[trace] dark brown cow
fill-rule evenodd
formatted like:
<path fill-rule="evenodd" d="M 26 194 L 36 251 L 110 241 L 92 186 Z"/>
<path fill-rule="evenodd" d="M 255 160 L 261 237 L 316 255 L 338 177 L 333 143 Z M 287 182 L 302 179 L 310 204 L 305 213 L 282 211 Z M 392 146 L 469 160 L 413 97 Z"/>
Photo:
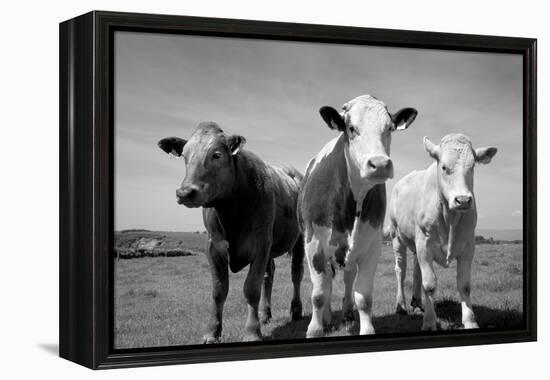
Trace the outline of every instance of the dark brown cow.
<path fill-rule="evenodd" d="M 219 343 L 222 330 L 222 314 L 229 287 L 228 269 L 235 273 L 250 265 L 243 289 L 248 306 L 248 315 L 245 327 L 244 341 L 253 341 L 261 339 L 260 320 L 267 322 L 271 316 L 270 302 L 275 264 L 273 259 L 289 251 L 292 255 L 292 279 L 294 290 L 291 306 L 292 319 L 301 318 L 300 284 L 303 276 L 304 247 L 297 220 L 296 211 L 297 198 L 302 175 L 294 168 L 281 168 L 268 165 L 253 153 L 242 149 L 245 140 L 242 136 L 225 134 L 217 124 L 212 122 L 202 122 L 188 141 L 175 137 L 164 138 L 157 143 L 161 149 L 176 156 L 183 156 L 186 164 L 186 176 L 176 194 L 177 202 L 188 207 L 203 207 L 203 220 L 209 236 L 207 253 L 213 284 L 211 317 L 204 338 L 205 343 Z M 262 307 L 259 314 L 260 300 Z"/>

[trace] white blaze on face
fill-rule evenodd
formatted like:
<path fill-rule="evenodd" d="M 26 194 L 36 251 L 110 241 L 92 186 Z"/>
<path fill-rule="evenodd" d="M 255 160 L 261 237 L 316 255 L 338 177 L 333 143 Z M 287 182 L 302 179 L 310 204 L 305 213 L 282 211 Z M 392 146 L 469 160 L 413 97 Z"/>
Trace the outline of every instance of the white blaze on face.
<path fill-rule="evenodd" d="M 385 104 L 381 101 L 369 95 L 362 95 L 350 101 L 343 106 L 343 111 L 339 112 L 331 106 L 324 106 L 320 108 L 320 113 L 323 119 L 330 128 L 342 132 L 340 136 L 345 145 L 344 152 L 348 175 L 351 187 L 355 200 L 360 204 L 370 188 L 377 184 L 381 184 L 393 177 L 393 164 L 389 157 L 391 140 L 391 133 L 396 130 L 404 130 L 414 121 L 418 113 L 416 109 L 408 107 L 401 109 L 393 114 L 389 113 Z M 331 147 L 327 144 L 326 148 L 328 152 Z"/>
<path fill-rule="evenodd" d="M 441 188 L 452 209 L 462 204 L 471 203 L 466 200 L 473 198 L 473 176 L 475 160 L 474 152 L 470 143 L 457 138 L 452 140 L 445 141 L 440 145 L 441 149 L 441 155 L 439 164 L 439 168 L 441 181 Z"/>
<path fill-rule="evenodd" d="M 382 183 L 393 176 L 393 170 L 390 158 L 391 130 L 393 122 L 385 104 L 373 97 L 367 95 L 358 97 L 344 105 L 343 117 L 346 125 L 349 147 L 346 151 L 346 161 L 353 191 L 357 199 L 361 199 L 360 192 L 364 196 L 374 184 Z"/>
<path fill-rule="evenodd" d="M 344 117 L 348 130 L 350 158 L 354 165 L 358 167 L 363 177 L 367 177 L 367 171 L 368 167 L 367 162 L 370 158 L 377 157 L 384 157 L 389 159 L 391 138 L 391 132 L 392 122 L 391 117 L 384 103 L 370 96 L 362 96 L 347 103 L 344 107 Z"/>

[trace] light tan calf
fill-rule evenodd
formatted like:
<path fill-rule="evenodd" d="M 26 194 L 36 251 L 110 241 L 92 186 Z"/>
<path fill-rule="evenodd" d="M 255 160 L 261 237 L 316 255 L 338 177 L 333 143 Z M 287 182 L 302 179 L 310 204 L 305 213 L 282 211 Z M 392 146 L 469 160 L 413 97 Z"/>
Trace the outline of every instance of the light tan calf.
<path fill-rule="evenodd" d="M 476 204 L 473 192 L 473 177 L 475 163 L 489 163 L 498 150 L 493 147 L 473 149 L 469 138 L 461 134 L 452 134 L 444 137 L 439 145 L 435 145 L 424 137 L 424 148 L 435 161 L 428 169 L 410 173 L 398 182 L 393 189 L 389 207 L 390 217 L 389 231 L 392 238 L 396 264 L 397 292 L 397 313 L 406 312 L 403 286 L 406 270 L 406 256 L 407 248 L 416 254 L 412 303 L 413 308 L 421 308 L 421 288 L 425 296 L 425 307 L 422 330 L 436 330 L 436 316 L 433 304 L 433 300 L 437 285 L 437 281 L 433 266 L 433 262 L 447 268 L 452 260 L 457 260 L 457 285 L 462 307 L 462 321 L 465 328 L 478 328 L 472 308 L 470 296 L 471 286 L 470 274 L 475 247 L 475 238 L 474 234 L 477 220 Z"/>

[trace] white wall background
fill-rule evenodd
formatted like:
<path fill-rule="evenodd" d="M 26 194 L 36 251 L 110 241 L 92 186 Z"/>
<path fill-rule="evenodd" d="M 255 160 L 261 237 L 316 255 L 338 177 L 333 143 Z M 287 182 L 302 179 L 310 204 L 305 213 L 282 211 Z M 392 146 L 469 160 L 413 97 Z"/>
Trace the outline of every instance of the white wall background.
<path fill-rule="evenodd" d="M 545 3 L 529 0 L 495 3 L 467 0 L 456 2 L 428 1 L 351 1 L 345 0 L 300 2 L 296 0 L 260 1 L 231 0 L 175 1 L 84 1 L 4 2 L 2 9 L 0 90 L 2 94 L 0 151 L 1 175 L 0 198 L 1 232 L 3 247 L 0 268 L 0 352 L 0 377 L 5 378 L 116 378 L 141 379 L 233 377 L 291 379 L 296 377 L 320 379 L 356 376 L 360 378 L 417 378 L 421 376 L 454 379 L 489 377 L 493 379 L 524 378 L 548 371 L 547 365 L 550 333 L 548 328 L 549 282 L 544 275 L 549 261 L 545 256 L 549 243 L 541 238 L 549 224 L 549 202 L 542 196 L 549 191 L 550 169 L 550 150 L 542 148 L 550 143 L 550 137 L 545 125 L 548 120 L 548 107 L 550 31 Z M 58 331 L 58 22 L 94 9 L 342 25 L 433 31 L 535 37 L 539 39 L 539 237 L 539 342 L 533 343 L 302 358 L 106 371 L 95 373 L 56 357 Z"/>

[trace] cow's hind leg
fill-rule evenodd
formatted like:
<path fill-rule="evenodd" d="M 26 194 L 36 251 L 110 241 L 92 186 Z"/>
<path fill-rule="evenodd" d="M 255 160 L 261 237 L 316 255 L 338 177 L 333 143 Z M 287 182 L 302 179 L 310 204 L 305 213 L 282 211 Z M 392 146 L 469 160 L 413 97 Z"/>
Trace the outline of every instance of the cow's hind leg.
<path fill-rule="evenodd" d="M 344 269 L 344 297 L 342 303 L 343 322 L 348 332 L 352 329 L 355 316 L 353 308 L 354 304 L 353 290 L 353 286 L 357 273 L 357 266 L 355 263 L 351 263 Z"/>
<path fill-rule="evenodd" d="M 303 237 L 301 234 L 291 251 L 291 276 L 293 287 L 293 296 L 290 308 L 290 313 L 292 320 L 298 320 L 302 318 L 303 308 L 301 300 L 301 290 L 300 290 L 304 272 L 304 257 L 305 253 Z"/>
<path fill-rule="evenodd" d="M 292 296 L 292 300 L 290 303 L 290 315 L 294 321 L 296 321 L 302 318 L 302 301 L 300 293 L 300 288 L 302 284 L 302 280 L 304 277 L 304 258 L 305 254 L 304 243 L 304 239 L 301 234 L 290 252 L 291 254 L 291 272 L 293 292 Z"/>
<path fill-rule="evenodd" d="M 422 301 L 421 297 L 422 291 L 422 279 L 420 267 L 418 262 L 418 258 L 415 254 L 414 259 L 413 282 L 413 293 L 411 301 L 411 306 L 414 314 L 419 314 L 423 313 Z"/>
<path fill-rule="evenodd" d="M 325 312 L 325 308 L 329 307 L 330 299 L 330 288 L 332 280 L 332 271 L 325 255 L 325 248 L 320 240 L 316 236 L 312 236 L 311 241 L 306 244 L 306 255 L 310 272 L 310 276 L 313 288 L 311 297 L 312 305 L 312 316 L 306 334 L 307 338 L 321 337 L 324 335 L 323 318 Z"/>
<path fill-rule="evenodd" d="M 407 249 L 405 244 L 402 243 L 398 237 L 394 237 L 392 241 L 393 248 L 395 259 L 395 271 L 397 284 L 396 305 L 396 314 L 407 314 L 406 303 L 405 305 L 404 283 L 406 275 L 407 265 Z"/>
<path fill-rule="evenodd" d="M 212 279 L 212 298 L 213 302 L 209 320 L 203 340 L 205 344 L 218 343 L 220 339 L 222 331 L 222 317 L 224 304 L 227 297 L 229 287 L 228 274 L 228 263 L 227 242 L 224 240 L 217 242 L 209 241 L 207 253 Z"/>
<path fill-rule="evenodd" d="M 325 333 L 330 332 L 334 330 L 334 326 L 332 323 L 332 316 L 331 301 L 332 297 L 333 279 L 335 273 L 333 268 L 331 264 L 329 267 L 330 276 L 330 280 L 327 281 L 325 296 L 326 301 L 325 306 L 323 312 L 323 329 Z"/>
<path fill-rule="evenodd" d="M 265 324 L 269 322 L 272 317 L 271 308 L 271 299 L 273 283 L 275 270 L 276 268 L 274 259 L 271 258 L 268 262 L 264 277 L 260 302 L 261 306 L 260 311 L 260 319 L 261 323 Z"/>

